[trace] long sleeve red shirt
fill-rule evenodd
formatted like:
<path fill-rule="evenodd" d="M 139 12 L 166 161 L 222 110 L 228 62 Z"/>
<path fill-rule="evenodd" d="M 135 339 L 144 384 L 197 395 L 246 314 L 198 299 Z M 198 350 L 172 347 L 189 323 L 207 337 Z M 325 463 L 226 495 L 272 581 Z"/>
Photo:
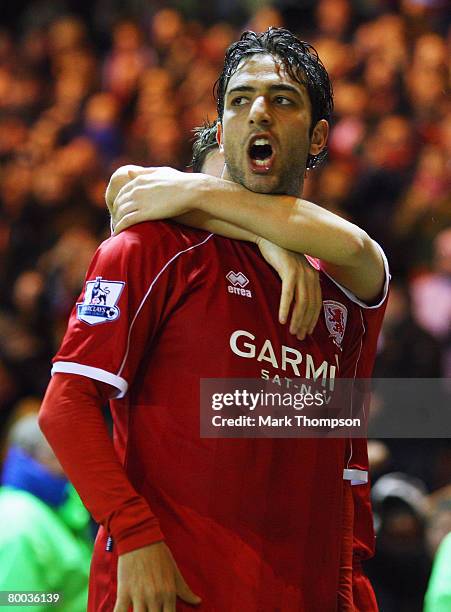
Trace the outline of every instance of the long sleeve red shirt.
<path fill-rule="evenodd" d="M 47 390 L 39 415 L 39 425 L 58 458 L 66 474 L 77 490 L 86 506 L 96 521 L 102 524 L 111 536 L 120 554 L 163 540 L 158 520 L 152 512 L 146 500 L 134 490 L 116 454 L 101 411 L 111 392 L 109 385 L 81 376 L 59 373 L 54 375 Z"/>

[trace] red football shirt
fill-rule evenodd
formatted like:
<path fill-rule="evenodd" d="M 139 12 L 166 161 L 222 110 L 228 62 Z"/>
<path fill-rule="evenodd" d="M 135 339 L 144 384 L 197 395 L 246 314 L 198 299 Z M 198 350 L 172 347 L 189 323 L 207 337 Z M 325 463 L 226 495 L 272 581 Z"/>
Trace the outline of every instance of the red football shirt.
<path fill-rule="evenodd" d="M 375 535 L 370 495 L 371 491 L 371 486 L 368 476 L 368 462 L 367 443 L 366 439 L 357 438 L 349 441 L 351 445 L 347 465 L 347 469 L 355 470 L 364 477 L 353 482 L 356 486 L 352 486 L 354 506 L 354 531 L 353 546 L 354 566 L 353 595 L 356 612 L 377 612 L 378 607 L 375 595 L 371 585 L 361 567 L 361 561 L 370 558 L 374 555 L 375 545 Z M 387 286 L 386 282 L 383 302 L 378 309 L 363 309 L 362 314 L 365 333 L 362 350 L 366 358 L 361 361 L 357 370 L 357 376 L 366 379 L 371 377 L 376 355 L 377 341 L 386 307 Z M 389 278 L 388 269 L 386 264 L 386 274 L 387 282 Z"/>
<path fill-rule="evenodd" d="M 368 472 L 369 468 L 366 438 L 355 438 L 349 440 L 345 472 L 345 478 L 351 480 L 354 508 L 353 551 L 354 564 L 353 575 L 353 589 L 354 605 L 356 612 L 377 612 L 378 606 L 373 589 L 361 566 L 362 561 L 373 556 L 375 547 L 375 538 L 370 494 L 371 488 Z M 363 331 L 361 353 L 356 365 L 356 378 L 368 379 L 372 376 L 377 348 L 377 342 L 386 308 L 390 276 L 388 262 L 381 248 L 385 271 L 385 280 L 381 298 L 377 304 L 369 306 L 359 300 L 343 287 L 343 291 L 361 308 L 361 322 Z M 367 404 L 365 411 L 369 408 Z"/>
<path fill-rule="evenodd" d="M 321 274 L 323 300 L 346 313 L 334 335 L 325 321 L 331 313 L 327 307 L 313 334 L 300 342 L 277 322 L 280 281 L 253 246 L 166 222 L 142 223 L 101 244 L 88 271 L 85 290 L 73 312 L 63 344 L 54 361 L 53 371 L 84 375 L 107 383 L 117 389 L 117 399 L 112 402 L 115 448 L 135 489 L 148 501 L 157 518 L 176 561 L 191 588 L 203 598 L 201 608 L 209 612 L 295 610 L 312 612 L 336 609 L 341 537 L 343 474 L 347 458 L 344 440 L 290 439 L 201 439 L 199 433 L 199 382 L 201 378 L 275 378 L 283 386 L 291 378 L 308 377 L 324 363 L 330 376 L 355 377 L 365 334 L 360 307 L 325 275 Z M 91 590 L 90 610 L 111 610 L 114 594 L 116 571 L 116 551 L 106 551 L 106 533 L 101 530 L 96 543 L 91 579 L 97 586 Z M 178 609 L 193 609 L 178 601 Z"/>

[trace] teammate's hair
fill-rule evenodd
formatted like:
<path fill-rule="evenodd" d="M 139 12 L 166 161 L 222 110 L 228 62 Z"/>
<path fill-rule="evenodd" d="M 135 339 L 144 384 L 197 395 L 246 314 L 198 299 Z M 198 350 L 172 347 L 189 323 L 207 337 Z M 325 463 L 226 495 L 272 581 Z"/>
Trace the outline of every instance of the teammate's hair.
<path fill-rule="evenodd" d="M 192 130 L 194 134 L 194 140 L 192 148 L 192 159 L 191 166 L 194 172 L 202 172 L 202 168 L 208 153 L 219 146 L 216 139 L 217 119 L 213 122 L 205 122 L 203 126 L 196 127 Z"/>
<path fill-rule="evenodd" d="M 300 40 L 289 31 L 282 28 L 269 27 L 264 33 L 257 33 L 250 31 L 244 32 L 239 40 L 231 45 L 226 51 L 223 70 L 215 85 L 215 91 L 217 98 L 217 106 L 219 121 L 223 118 L 225 94 L 229 80 L 236 71 L 241 61 L 248 56 L 260 53 L 265 54 L 270 54 L 282 63 L 288 75 L 294 80 L 306 87 L 311 102 L 312 114 L 312 122 L 310 128 L 310 136 L 317 122 L 322 119 L 329 121 L 333 108 L 333 92 L 329 76 L 315 49 L 309 44 Z M 307 161 L 307 168 L 312 168 L 321 162 L 326 156 L 326 148 L 317 155 L 309 155 Z"/>

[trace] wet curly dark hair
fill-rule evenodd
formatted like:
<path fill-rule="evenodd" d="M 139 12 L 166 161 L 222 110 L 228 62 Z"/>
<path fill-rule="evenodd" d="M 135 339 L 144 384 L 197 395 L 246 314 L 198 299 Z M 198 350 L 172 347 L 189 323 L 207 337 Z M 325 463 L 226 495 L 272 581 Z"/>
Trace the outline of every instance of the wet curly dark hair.
<path fill-rule="evenodd" d="M 239 41 L 232 44 L 226 51 L 223 70 L 216 83 L 214 88 L 217 99 L 217 106 L 219 121 L 223 118 L 225 94 L 229 80 L 235 72 L 243 58 L 259 53 L 270 54 L 281 61 L 288 75 L 294 80 L 306 87 L 311 102 L 312 114 L 311 135 L 316 124 L 321 118 L 329 121 L 333 110 L 333 92 L 329 76 L 316 51 L 311 45 L 300 40 L 286 29 L 269 27 L 264 33 L 256 33 L 252 31 L 247 31 L 243 33 Z M 315 156 L 309 155 L 307 161 L 307 168 L 312 168 L 322 162 L 328 153 L 325 149 Z"/>
<path fill-rule="evenodd" d="M 213 122 L 206 121 L 203 126 L 193 128 L 194 139 L 192 149 L 192 157 L 191 166 L 194 172 L 202 172 L 202 167 L 209 152 L 219 147 L 216 139 L 217 119 Z"/>

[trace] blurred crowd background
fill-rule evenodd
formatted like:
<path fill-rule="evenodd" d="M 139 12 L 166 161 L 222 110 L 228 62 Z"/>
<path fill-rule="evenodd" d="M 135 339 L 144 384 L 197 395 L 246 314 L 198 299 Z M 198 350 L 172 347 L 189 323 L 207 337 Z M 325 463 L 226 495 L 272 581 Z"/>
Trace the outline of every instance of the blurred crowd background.
<path fill-rule="evenodd" d="M 261 31 L 271 25 L 287 27 L 315 46 L 332 78 L 335 92 L 335 110 L 326 164 L 309 172 L 304 196 L 358 223 L 382 244 L 388 256 L 394 281 L 380 342 L 376 375 L 382 377 L 448 378 L 451 374 L 451 216 L 450 195 L 451 105 L 447 92 L 449 85 L 450 32 L 446 0 L 223 0 L 209 1 L 93 0 L 89 2 L 38 0 L 16 0 L 0 10 L 0 427 L 5 455 L 11 424 L 36 411 L 49 380 L 49 363 L 60 342 L 71 309 L 82 288 L 86 268 L 99 242 L 109 235 L 109 221 L 103 197 L 109 176 L 120 164 L 169 165 L 183 170 L 189 165 L 193 127 L 216 117 L 212 87 L 220 71 L 225 48 L 245 29 Z M 451 529 L 451 443 L 444 440 L 374 440 L 370 443 L 379 552 L 366 568 L 374 581 L 382 612 L 414 612 L 422 609 L 433 560 L 440 542 Z M 447 608 L 429 607 L 428 611 L 451 610 L 451 594 Z"/>

